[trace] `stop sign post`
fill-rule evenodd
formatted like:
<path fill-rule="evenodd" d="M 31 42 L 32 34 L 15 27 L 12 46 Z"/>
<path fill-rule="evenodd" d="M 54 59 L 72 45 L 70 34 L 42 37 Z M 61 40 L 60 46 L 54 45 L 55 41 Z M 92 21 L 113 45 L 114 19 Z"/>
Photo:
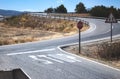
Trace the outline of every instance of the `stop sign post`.
<path fill-rule="evenodd" d="M 81 31 L 80 30 L 81 30 L 83 26 L 83 22 L 79 21 L 77 24 L 77 27 L 79 30 L 79 53 L 81 53 Z"/>

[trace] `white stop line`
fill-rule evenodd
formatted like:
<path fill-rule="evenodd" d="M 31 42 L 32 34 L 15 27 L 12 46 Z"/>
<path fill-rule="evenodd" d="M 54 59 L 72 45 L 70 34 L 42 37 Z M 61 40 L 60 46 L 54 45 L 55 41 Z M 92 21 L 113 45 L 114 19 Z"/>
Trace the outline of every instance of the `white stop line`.
<path fill-rule="evenodd" d="M 54 48 L 50 49 L 45 49 L 41 50 L 29 51 L 23 52 L 13 53 L 9 53 L 5 55 L 11 56 L 12 55 L 16 55 L 27 54 L 32 53 L 43 52 L 52 51 L 56 49 Z"/>

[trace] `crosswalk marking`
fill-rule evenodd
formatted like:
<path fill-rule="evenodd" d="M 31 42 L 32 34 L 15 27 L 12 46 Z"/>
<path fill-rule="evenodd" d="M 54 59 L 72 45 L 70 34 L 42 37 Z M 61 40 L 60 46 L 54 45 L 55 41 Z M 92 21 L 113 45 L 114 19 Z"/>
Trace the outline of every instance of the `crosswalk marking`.
<path fill-rule="evenodd" d="M 38 55 L 38 57 L 42 57 L 55 61 L 59 63 L 64 63 L 61 61 L 56 59 L 43 55 Z"/>
<path fill-rule="evenodd" d="M 75 57 L 69 55 L 63 54 L 48 54 L 46 55 L 30 55 L 28 56 L 34 60 L 39 61 L 40 61 L 45 64 L 54 64 L 55 62 L 63 64 L 62 63 L 68 62 L 71 63 L 78 62 L 82 62 Z"/>
<path fill-rule="evenodd" d="M 45 64 L 54 64 L 52 62 L 47 60 L 41 59 L 33 55 L 30 55 L 29 57 L 35 60 L 40 61 Z"/>

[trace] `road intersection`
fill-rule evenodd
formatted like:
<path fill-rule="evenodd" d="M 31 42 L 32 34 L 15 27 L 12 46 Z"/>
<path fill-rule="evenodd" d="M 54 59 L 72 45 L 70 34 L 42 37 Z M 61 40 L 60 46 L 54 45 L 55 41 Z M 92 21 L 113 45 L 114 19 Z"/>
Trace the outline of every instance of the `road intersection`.
<path fill-rule="evenodd" d="M 78 35 L 73 35 L 75 36 L 72 36 L 56 39 L 44 41 L 33 42 L 31 43 L 27 43 L 12 45 L 1 46 L 0 49 L 0 69 L 3 70 L 16 68 L 20 68 L 24 70 L 31 78 L 32 79 L 120 79 L 120 70 L 119 70 L 105 66 L 95 62 L 93 62 L 84 58 L 76 56 L 77 55 L 72 55 L 68 53 L 63 52 L 58 49 L 58 46 L 66 44 L 74 43 L 78 42 Z M 110 28 L 109 24 L 105 24 L 104 21 L 105 20 L 98 19 L 80 18 L 81 19 L 82 19 L 89 22 L 93 28 L 94 30 L 91 31 L 91 30 L 87 32 L 82 34 L 82 42 L 98 39 L 106 37 L 109 37 L 110 33 L 109 32 Z M 119 28 L 120 24 L 118 23 L 113 25 L 113 35 L 117 35 L 120 34 L 120 30 L 119 32 L 120 26 Z"/>

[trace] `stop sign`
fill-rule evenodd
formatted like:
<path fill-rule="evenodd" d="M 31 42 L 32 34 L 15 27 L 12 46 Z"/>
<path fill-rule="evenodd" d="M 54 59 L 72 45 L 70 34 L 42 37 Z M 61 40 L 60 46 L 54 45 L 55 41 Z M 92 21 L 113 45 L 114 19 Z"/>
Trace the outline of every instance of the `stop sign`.
<path fill-rule="evenodd" d="M 77 24 L 78 29 L 82 29 L 83 25 L 83 22 L 79 21 Z"/>

